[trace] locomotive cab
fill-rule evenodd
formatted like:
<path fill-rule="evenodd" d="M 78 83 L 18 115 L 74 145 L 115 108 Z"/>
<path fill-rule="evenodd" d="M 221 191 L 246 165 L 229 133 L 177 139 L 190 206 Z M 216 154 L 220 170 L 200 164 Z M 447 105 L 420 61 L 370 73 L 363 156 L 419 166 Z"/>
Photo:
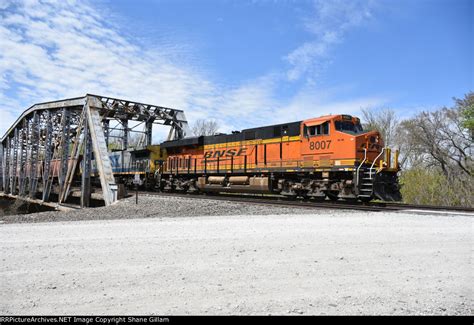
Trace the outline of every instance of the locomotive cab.
<path fill-rule="evenodd" d="M 331 115 L 303 121 L 301 128 L 301 154 L 303 158 L 303 168 L 313 165 L 321 170 L 323 179 L 327 179 L 328 183 L 324 192 L 329 197 L 333 199 L 343 198 L 348 199 L 353 199 L 357 198 L 364 201 L 368 201 L 374 198 L 392 201 L 401 199 L 398 188 L 397 180 L 398 166 L 398 150 L 392 157 L 390 148 L 386 148 L 380 133 L 376 131 L 364 131 L 359 118 L 348 115 Z"/>
<path fill-rule="evenodd" d="M 304 156 L 310 155 L 317 159 L 322 157 L 329 161 L 327 165 L 334 166 L 349 164 L 352 165 L 359 163 L 371 163 L 375 161 L 377 166 L 385 169 L 398 170 L 398 164 L 396 158 L 392 165 L 392 159 L 388 159 L 387 155 L 380 155 L 387 151 L 391 153 L 390 149 L 385 147 L 381 134 L 377 131 L 364 131 L 359 119 L 348 115 L 332 115 L 304 121 L 302 123 L 301 154 Z"/>

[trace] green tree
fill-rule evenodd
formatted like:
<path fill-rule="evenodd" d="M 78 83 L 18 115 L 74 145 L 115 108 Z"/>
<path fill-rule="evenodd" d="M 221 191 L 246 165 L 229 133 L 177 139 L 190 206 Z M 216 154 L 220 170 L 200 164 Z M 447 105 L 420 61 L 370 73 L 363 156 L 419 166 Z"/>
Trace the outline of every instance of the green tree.
<path fill-rule="evenodd" d="M 471 135 L 471 139 L 474 138 L 474 92 L 469 92 L 471 93 L 466 94 L 464 98 L 465 99 L 455 99 L 456 103 L 456 107 L 460 110 L 462 118 L 462 125 L 470 131 Z"/>
<path fill-rule="evenodd" d="M 456 99 L 453 107 L 446 107 L 433 111 L 420 113 L 415 116 L 400 123 L 400 128 L 403 132 L 397 132 L 404 135 L 396 140 L 404 144 L 411 149 L 403 154 L 410 156 L 410 163 L 401 174 L 400 181 L 403 200 L 410 203 L 455 206 L 474 206 L 474 161 L 473 156 L 474 150 L 471 124 L 474 99 L 473 93 L 469 93 L 462 99 Z"/>

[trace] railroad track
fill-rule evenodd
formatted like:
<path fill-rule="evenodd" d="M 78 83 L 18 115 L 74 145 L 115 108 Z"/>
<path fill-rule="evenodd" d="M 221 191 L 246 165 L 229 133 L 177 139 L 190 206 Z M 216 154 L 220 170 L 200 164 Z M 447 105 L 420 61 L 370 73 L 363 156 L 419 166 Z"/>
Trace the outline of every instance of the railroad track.
<path fill-rule="evenodd" d="M 401 203 L 391 202 L 372 202 L 371 205 L 377 205 L 383 207 L 391 207 L 403 209 L 405 210 L 410 209 L 415 210 L 448 211 L 461 212 L 465 212 L 474 213 L 474 208 L 462 207 L 437 206 L 429 205 L 417 205 Z"/>
<path fill-rule="evenodd" d="M 380 212 L 383 211 L 393 211 L 416 210 L 420 211 L 455 212 L 460 212 L 474 214 L 474 208 L 437 206 L 421 205 L 415 205 L 399 203 L 383 202 L 371 202 L 365 203 L 359 202 L 337 201 L 317 201 L 298 199 L 289 199 L 281 196 L 257 195 L 217 194 L 201 194 L 179 193 L 153 192 L 145 192 L 141 191 L 140 194 L 156 196 L 164 196 L 215 200 L 266 205 L 272 206 L 295 207 L 312 209 L 316 208 L 356 210 Z"/>

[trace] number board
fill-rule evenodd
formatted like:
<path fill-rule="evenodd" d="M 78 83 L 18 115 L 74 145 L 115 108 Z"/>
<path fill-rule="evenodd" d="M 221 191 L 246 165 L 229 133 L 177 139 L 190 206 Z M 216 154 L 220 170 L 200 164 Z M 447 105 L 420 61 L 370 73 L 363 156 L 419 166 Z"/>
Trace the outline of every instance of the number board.
<path fill-rule="evenodd" d="M 321 150 L 330 149 L 331 144 L 331 140 L 323 140 L 321 141 L 311 141 L 309 144 L 310 151 L 311 150 Z"/>

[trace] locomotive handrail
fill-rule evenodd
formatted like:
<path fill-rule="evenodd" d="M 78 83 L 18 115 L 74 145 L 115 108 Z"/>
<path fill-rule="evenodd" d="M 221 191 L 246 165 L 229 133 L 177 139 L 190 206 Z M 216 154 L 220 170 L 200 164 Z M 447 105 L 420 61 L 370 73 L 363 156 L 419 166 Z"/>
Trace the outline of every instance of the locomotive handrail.
<path fill-rule="evenodd" d="M 359 165 L 356 172 L 356 186 L 360 185 L 359 184 L 359 171 L 361 167 L 365 162 L 367 159 L 367 148 L 364 148 L 364 158 L 363 160 Z"/>
<path fill-rule="evenodd" d="M 372 171 L 373 167 L 375 164 L 378 158 L 382 155 L 385 150 L 385 147 L 383 147 L 381 152 L 380 153 L 374 160 L 369 170 L 369 177 L 372 178 Z"/>

